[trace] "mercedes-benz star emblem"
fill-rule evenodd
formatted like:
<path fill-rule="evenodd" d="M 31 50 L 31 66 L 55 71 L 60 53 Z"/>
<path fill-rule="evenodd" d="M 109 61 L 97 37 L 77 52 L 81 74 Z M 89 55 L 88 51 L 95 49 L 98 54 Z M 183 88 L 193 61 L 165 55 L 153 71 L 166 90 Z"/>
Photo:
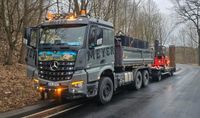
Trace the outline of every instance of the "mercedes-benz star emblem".
<path fill-rule="evenodd" d="M 50 65 L 50 69 L 53 71 L 56 71 L 58 69 L 59 63 L 57 61 L 53 61 Z"/>

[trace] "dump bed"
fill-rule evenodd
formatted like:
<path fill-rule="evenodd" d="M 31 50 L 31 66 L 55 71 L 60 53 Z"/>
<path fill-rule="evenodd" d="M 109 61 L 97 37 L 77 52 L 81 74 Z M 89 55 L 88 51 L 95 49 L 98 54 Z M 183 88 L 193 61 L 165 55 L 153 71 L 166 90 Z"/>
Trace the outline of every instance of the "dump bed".
<path fill-rule="evenodd" d="M 151 51 L 147 49 L 143 49 L 128 47 L 123 47 L 123 65 L 138 65 L 145 64 L 149 64 L 153 63 L 153 51 Z"/>
<path fill-rule="evenodd" d="M 116 67 L 123 66 L 141 65 L 143 65 L 152 64 L 153 62 L 154 54 L 152 50 L 148 48 L 148 42 L 140 40 L 125 36 L 119 36 L 121 37 L 116 37 L 115 42 L 115 65 Z"/>

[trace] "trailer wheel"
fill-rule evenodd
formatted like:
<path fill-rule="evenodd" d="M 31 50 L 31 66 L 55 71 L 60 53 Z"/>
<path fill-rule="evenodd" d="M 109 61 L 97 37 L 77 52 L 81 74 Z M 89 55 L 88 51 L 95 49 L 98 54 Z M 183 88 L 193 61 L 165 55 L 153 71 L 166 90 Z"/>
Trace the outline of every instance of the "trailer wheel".
<path fill-rule="evenodd" d="M 149 83 L 149 72 L 146 70 L 144 70 L 142 74 L 143 81 L 142 82 L 143 87 L 146 87 Z"/>
<path fill-rule="evenodd" d="M 170 76 L 173 76 L 174 74 L 173 70 L 170 71 Z"/>
<path fill-rule="evenodd" d="M 110 101 L 111 101 L 113 94 L 113 83 L 110 77 L 102 77 L 100 80 L 98 92 L 98 100 L 100 104 L 105 104 L 109 102 Z"/>
<path fill-rule="evenodd" d="M 157 71 L 157 73 L 155 77 L 156 81 L 159 81 L 157 82 L 161 81 L 162 77 L 161 76 L 161 72 L 159 71 Z"/>
<path fill-rule="evenodd" d="M 135 76 L 134 87 L 137 91 L 138 90 L 141 88 L 142 84 L 142 75 L 140 71 L 137 71 Z"/>

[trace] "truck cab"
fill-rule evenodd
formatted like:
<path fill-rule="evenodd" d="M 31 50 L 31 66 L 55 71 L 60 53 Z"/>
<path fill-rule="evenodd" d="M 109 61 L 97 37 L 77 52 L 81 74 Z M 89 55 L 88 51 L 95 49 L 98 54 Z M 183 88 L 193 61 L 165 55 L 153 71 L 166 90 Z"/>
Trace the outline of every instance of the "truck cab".
<path fill-rule="evenodd" d="M 48 21 L 40 24 L 34 27 L 26 28 L 24 36 L 25 41 L 27 45 L 27 54 L 26 58 L 27 66 L 27 73 L 28 77 L 33 78 L 36 87 L 41 94 L 43 98 L 50 95 L 73 99 L 83 97 L 92 97 L 98 95 L 98 89 L 99 81 L 102 75 L 106 75 L 111 78 L 112 81 L 114 81 L 114 74 L 113 76 L 114 68 L 114 32 L 112 24 L 98 19 L 85 17 L 76 17 L 78 18 L 73 18 L 54 20 Z"/>

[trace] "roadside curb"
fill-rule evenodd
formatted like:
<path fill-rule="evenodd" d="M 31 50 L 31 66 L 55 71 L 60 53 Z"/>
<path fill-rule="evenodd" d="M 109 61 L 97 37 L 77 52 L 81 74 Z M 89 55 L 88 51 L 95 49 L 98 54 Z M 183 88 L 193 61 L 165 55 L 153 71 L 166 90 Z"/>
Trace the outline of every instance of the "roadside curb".
<path fill-rule="evenodd" d="M 0 112 L 0 117 L 7 118 L 8 117 L 12 117 L 17 115 L 24 114 L 28 112 L 30 112 L 34 110 L 40 109 L 47 106 L 48 105 L 53 101 L 41 101 L 43 102 L 38 102 L 37 104 L 30 106 L 23 107 L 18 109 L 13 110 L 1 113 Z"/>

